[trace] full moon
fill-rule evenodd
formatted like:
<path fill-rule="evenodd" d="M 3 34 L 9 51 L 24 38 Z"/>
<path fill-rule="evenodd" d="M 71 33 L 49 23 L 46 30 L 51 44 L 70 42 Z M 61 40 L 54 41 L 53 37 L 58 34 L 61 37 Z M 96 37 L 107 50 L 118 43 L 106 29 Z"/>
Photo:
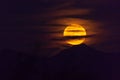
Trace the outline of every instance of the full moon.
<path fill-rule="evenodd" d="M 63 36 L 69 39 L 66 40 L 66 42 L 71 45 L 77 45 L 82 44 L 85 40 L 85 36 L 87 35 L 86 32 L 87 31 L 83 28 L 84 27 L 78 24 L 72 24 L 68 26 L 67 26 L 64 31 Z"/>

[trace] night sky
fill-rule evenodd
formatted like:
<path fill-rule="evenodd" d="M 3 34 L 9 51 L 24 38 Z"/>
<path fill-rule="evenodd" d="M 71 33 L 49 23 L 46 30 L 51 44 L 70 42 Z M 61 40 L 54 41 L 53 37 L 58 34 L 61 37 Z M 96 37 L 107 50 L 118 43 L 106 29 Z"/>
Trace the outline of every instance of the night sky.
<path fill-rule="evenodd" d="M 119 12 L 120 4 L 120 0 L 4 0 L 0 2 L 0 80 L 58 80 L 120 80 L 120 51 L 119 46 L 120 48 L 120 32 L 119 34 L 120 26 L 119 20 L 120 16 L 120 10 Z M 84 27 L 88 36 L 81 36 L 86 39 L 83 44 L 73 46 L 66 43 L 67 38 L 63 36 L 65 28 L 72 24 L 78 24 Z"/>
<path fill-rule="evenodd" d="M 58 51 L 62 49 L 66 48 L 67 45 L 64 40 L 62 35 L 65 28 L 65 27 L 71 23 L 78 23 L 82 25 L 86 30 L 88 35 L 93 35 L 95 36 L 88 37 L 84 43 L 99 50 L 106 52 L 120 52 L 119 48 L 120 46 L 120 37 L 119 31 L 120 29 L 119 24 L 120 26 L 119 20 L 120 16 L 119 15 L 119 0 L 31 0 L 4 0 L 1 5 L 0 22 L 1 20 L 0 29 L 0 49 L 11 49 L 19 51 L 28 52 L 35 51 L 33 50 L 37 47 L 35 46 L 40 46 L 40 49 L 47 49 L 51 51 Z"/>

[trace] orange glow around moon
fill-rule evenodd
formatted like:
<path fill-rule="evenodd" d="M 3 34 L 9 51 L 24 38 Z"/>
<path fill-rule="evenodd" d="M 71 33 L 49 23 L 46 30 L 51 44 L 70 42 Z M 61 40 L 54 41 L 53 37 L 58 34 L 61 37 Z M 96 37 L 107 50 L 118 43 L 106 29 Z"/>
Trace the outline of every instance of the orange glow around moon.
<path fill-rule="evenodd" d="M 82 44 L 85 41 L 85 37 L 84 36 L 88 35 L 86 34 L 86 30 L 81 25 L 78 24 L 71 24 L 70 26 L 68 26 L 65 28 L 63 35 L 64 37 L 71 37 L 71 38 L 70 38 L 66 40 L 67 43 L 71 45 L 79 45 L 79 44 Z M 75 39 L 74 37 L 76 37 Z M 73 38 L 72 37 L 73 37 Z"/>

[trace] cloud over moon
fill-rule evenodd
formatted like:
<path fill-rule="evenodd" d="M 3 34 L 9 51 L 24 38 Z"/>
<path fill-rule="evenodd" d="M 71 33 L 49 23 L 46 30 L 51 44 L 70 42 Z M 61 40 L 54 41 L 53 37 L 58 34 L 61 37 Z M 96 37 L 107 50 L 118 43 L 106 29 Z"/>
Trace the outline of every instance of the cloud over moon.
<path fill-rule="evenodd" d="M 90 37 L 87 37 L 86 42 L 86 44 L 89 44 L 93 46 L 95 45 L 96 48 L 103 48 L 103 46 L 107 47 L 108 44 L 116 47 L 113 48 L 116 48 L 120 45 L 118 45 L 120 38 L 118 37 L 119 35 L 119 11 L 119 6 L 117 0 L 110 0 L 112 1 L 104 0 L 105 1 L 97 0 L 91 0 L 93 1 L 87 0 L 39 0 L 29 1 L 29 4 L 27 0 L 26 1 L 26 3 L 24 0 L 16 1 L 13 0 L 13 2 L 11 0 L 8 6 L 9 7 L 8 9 L 6 4 L 3 5 L 5 9 L 1 10 L 1 23 L 2 23 L 0 28 L 1 38 L 1 49 L 4 45 L 4 49 L 7 45 L 7 48 L 11 48 L 16 49 L 18 48 L 15 46 L 19 46 L 20 50 L 31 50 L 34 48 L 34 44 L 38 42 L 39 43 L 43 46 L 44 45 L 49 47 L 49 45 L 53 44 L 52 48 L 53 47 L 57 47 L 66 46 L 62 38 L 63 38 L 62 34 L 65 27 L 72 23 L 80 24 L 80 25 L 84 26 L 87 32 L 88 36 L 90 35 Z M 8 11 L 5 10 L 9 10 L 9 13 L 4 13 Z M 17 4 L 13 4 L 14 1 Z M 55 40 L 56 38 L 60 40 Z M 91 35 L 95 35 L 96 36 L 92 36 Z"/>

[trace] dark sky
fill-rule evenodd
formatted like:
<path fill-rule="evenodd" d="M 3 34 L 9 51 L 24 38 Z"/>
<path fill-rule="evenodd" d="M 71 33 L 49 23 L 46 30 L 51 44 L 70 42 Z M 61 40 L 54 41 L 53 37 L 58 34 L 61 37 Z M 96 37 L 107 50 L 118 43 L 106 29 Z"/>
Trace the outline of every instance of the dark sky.
<path fill-rule="evenodd" d="M 119 20 L 120 16 L 119 15 L 120 11 L 119 10 L 119 0 L 42 0 L 5 0 L 1 2 L 0 21 L 1 21 L 0 26 L 0 49 L 6 48 L 13 49 L 21 51 L 25 51 L 29 52 L 34 49 L 35 45 L 35 44 L 39 43 L 41 45 L 46 47 L 50 49 L 57 50 L 55 49 L 65 45 L 64 41 L 60 40 L 62 41 L 55 41 L 54 38 L 56 39 L 57 37 L 62 39 L 61 34 L 65 27 L 65 25 L 67 25 L 70 23 L 79 23 L 84 26 L 87 31 L 89 35 L 95 34 L 95 36 L 90 38 L 87 38 L 85 43 L 100 50 L 110 52 L 120 52 L 119 48 L 120 46 L 120 35 L 119 31 L 120 29 L 119 24 L 120 26 Z M 48 45 L 53 45 L 51 46 Z"/>

